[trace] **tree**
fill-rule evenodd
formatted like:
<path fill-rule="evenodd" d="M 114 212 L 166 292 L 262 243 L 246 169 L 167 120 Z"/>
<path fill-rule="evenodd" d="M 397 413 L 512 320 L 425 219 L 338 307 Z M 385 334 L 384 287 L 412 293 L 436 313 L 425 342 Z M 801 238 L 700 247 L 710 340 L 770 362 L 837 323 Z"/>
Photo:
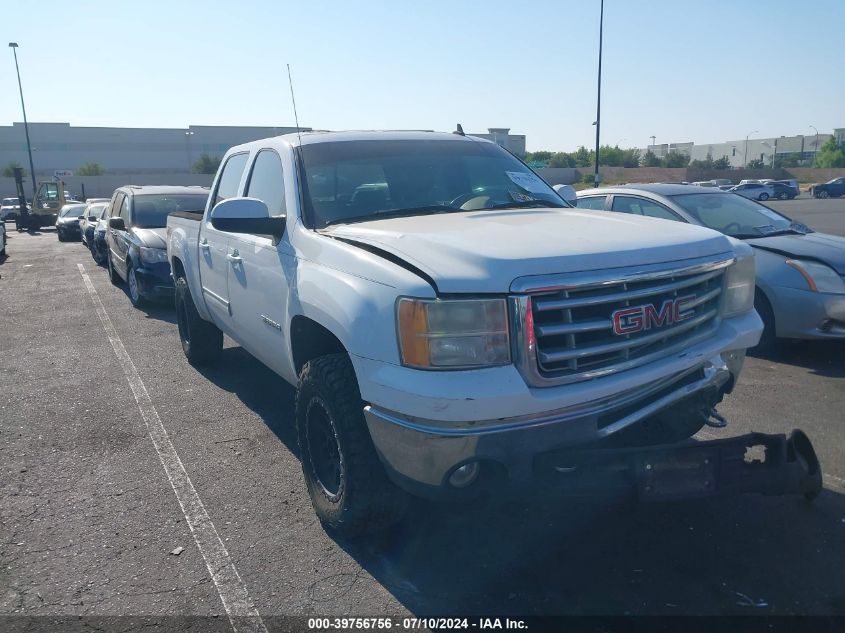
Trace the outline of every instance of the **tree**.
<path fill-rule="evenodd" d="M 661 162 L 662 167 L 674 168 L 687 167 L 690 161 L 690 157 L 685 154 L 675 151 L 670 151 Z"/>
<path fill-rule="evenodd" d="M 548 161 L 548 167 L 567 167 L 569 168 L 576 167 L 576 162 L 574 158 L 571 154 L 564 152 L 555 152 Z"/>
<path fill-rule="evenodd" d="M 104 174 L 104 170 L 98 163 L 94 162 L 87 162 L 82 165 L 76 170 L 76 175 L 81 176 L 99 176 Z"/>
<path fill-rule="evenodd" d="M 759 158 L 755 158 L 747 162 L 747 169 L 764 169 L 766 166 L 763 160 Z"/>
<path fill-rule="evenodd" d="M 14 177 L 14 169 L 21 168 L 20 164 L 14 161 L 10 161 L 7 165 L 3 167 L 2 172 L 3 177 Z M 24 170 L 23 175 L 26 176 L 27 174 L 26 170 Z"/>
<path fill-rule="evenodd" d="M 845 167 L 845 153 L 839 146 L 835 138 L 831 136 L 820 148 L 815 157 L 814 166 L 821 168 L 828 168 Z"/>
<path fill-rule="evenodd" d="M 712 168 L 718 170 L 723 170 L 730 169 L 731 166 L 729 158 L 726 155 L 720 158 L 713 161 Z"/>
<path fill-rule="evenodd" d="M 587 167 L 593 165 L 593 151 L 589 151 L 583 146 L 582 146 L 572 155 L 575 161 L 577 167 Z"/>
<path fill-rule="evenodd" d="M 525 162 L 548 162 L 552 157 L 554 152 L 542 150 L 540 151 L 532 152 L 528 152 L 525 158 Z"/>
<path fill-rule="evenodd" d="M 659 167 L 661 164 L 660 158 L 658 158 L 656 154 L 649 149 L 643 156 L 641 160 L 641 165 L 644 167 Z"/>
<path fill-rule="evenodd" d="M 192 166 L 191 170 L 193 173 L 204 174 L 215 174 L 217 171 L 221 162 L 221 157 L 212 157 L 205 153 L 202 153 L 197 161 Z"/>
<path fill-rule="evenodd" d="M 712 153 L 708 151 L 705 160 L 697 159 L 693 160 L 689 163 L 689 167 L 696 169 L 713 169 L 714 161 L 712 157 Z"/>

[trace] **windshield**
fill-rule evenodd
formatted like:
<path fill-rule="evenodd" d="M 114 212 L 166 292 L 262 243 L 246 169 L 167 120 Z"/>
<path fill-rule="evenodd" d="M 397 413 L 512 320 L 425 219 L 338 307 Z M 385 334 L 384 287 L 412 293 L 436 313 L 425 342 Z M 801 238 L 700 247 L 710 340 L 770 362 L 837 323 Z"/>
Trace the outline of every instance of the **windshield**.
<path fill-rule="evenodd" d="M 7 198 L 2 200 L 2 206 L 14 206 L 18 204 L 19 204 L 18 199 L 16 198 Z"/>
<path fill-rule="evenodd" d="M 381 140 L 327 142 L 304 145 L 301 149 L 307 187 L 306 200 L 307 212 L 317 227 L 338 223 L 371 220 L 379 217 L 479 209 L 506 206 L 566 206 L 557 193 L 516 158 L 496 145 L 457 138 L 453 140 Z"/>
<path fill-rule="evenodd" d="M 81 217 L 86 209 L 85 205 L 76 205 L 72 206 L 67 206 L 63 208 L 60 214 L 61 217 Z"/>
<path fill-rule="evenodd" d="M 789 229 L 792 225 L 791 220 L 756 202 L 732 193 L 686 194 L 672 196 L 672 200 L 696 219 L 704 226 L 734 237 L 760 236 Z"/>
<path fill-rule="evenodd" d="M 133 218 L 133 225 L 139 228 L 165 228 L 167 217 L 170 213 L 183 211 L 196 212 L 204 212 L 208 195 L 209 194 L 156 194 L 136 195 L 134 199 Z"/>
<path fill-rule="evenodd" d="M 101 203 L 99 204 L 92 204 L 88 206 L 88 210 L 87 214 L 89 218 L 93 218 L 95 219 L 100 218 L 108 205 L 107 203 Z"/>

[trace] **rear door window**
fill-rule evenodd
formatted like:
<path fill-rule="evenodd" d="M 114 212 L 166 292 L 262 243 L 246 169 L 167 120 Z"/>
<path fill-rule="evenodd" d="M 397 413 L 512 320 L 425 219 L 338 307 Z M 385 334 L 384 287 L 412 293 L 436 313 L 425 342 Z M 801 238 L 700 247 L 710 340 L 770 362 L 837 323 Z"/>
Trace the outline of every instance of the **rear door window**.
<path fill-rule="evenodd" d="M 591 196 L 577 199 L 577 207 L 581 208 L 597 210 L 603 210 L 605 205 L 606 196 L 603 195 L 599 196 Z"/>
<path fill-rule="evenodd" d="M 612 210 L 624 213 L 677 221 L 681 218 L 664 206 L 650 200 L 642 198 L 629 196 L 617 196 L 613 198 Z"/>
<path fill-rule="evenodd" d="M 287 214 L 284 194 L 284 179 L 282 163 L 277 153 L 272 150 L 261 150 L 254 161 L 246 189 L 245 195 L 262 200 L 267 206 L 271 216 L 279 216 Z"/>

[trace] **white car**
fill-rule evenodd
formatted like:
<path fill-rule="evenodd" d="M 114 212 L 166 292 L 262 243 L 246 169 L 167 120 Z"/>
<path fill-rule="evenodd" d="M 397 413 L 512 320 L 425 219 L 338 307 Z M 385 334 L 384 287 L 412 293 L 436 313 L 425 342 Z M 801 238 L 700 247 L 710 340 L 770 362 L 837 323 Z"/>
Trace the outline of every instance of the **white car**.
<path fill-rule="evenodd" d="M 765 201 L 771 198 L 775 197 L 775 189 L 770 185 L 761 183 L 747 182 L 738 185 L 727 190 L 728 191 L 753 200 Z"/>
<path fill-rule="evenodd" d="M 375 530 L 398 520 L 407 494 L 462 497 L 549 478 L 566 487 L 601 484 L 578 465 L 587 444 L 638 438 L 671 462 L 658 457 L 659 480 L 627 462 L 619 481 L 649 496 L 667 480 L 683 495 L 702 495 L 703 487 L 685 490 L 678 464 L 716 470 L 707 485 L 723 486 L 733 474 L 707 458 L 687 456 L 687 439 L 714 418 L 715 406 L 737 381 L 746 350 L 758 342 L 763 324 L 754 309 L 754 262 L 751 247 L 704 227 L 573 209 L 541 178 L 496 143 L 462 135 L 425 132 L 322 132 L 284 135 L 233 147 L 224 156 L 204 213 L 178 212 L 167 215 L 167 259 L 175 281 L 175 307 L 181 347 L 189 363 L 209 363 L 221 357 L 224 333 L 297 388 L 295 418 L 304 478 L 315 511 L 323 523 L 348 535 Z M 777 454 L 789 455 L 783 436 L 765 436 Z M 822 489 L 818 461 L 812 456 L 812 493 Z M 741 457 L 747 437 L 726 440 Z M 118 230 L 125 220 L 111 217 L 110 229 Z"/>
<path fill-rule="evenodd" d="M 7 198 L 3 198 L 0 202 L 0 222 L 4 222 L 15 218 L 19 214 L 20 208 L 19 198 L 15 197 L 11 197 Z"/>

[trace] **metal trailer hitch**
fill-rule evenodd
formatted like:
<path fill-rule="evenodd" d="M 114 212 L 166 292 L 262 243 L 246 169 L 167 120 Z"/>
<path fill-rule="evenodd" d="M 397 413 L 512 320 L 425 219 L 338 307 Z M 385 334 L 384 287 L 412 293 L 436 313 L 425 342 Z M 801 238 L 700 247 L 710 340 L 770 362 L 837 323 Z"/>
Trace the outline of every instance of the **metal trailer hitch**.
<path fill-rule="evenodd" d="M 619 448 L 601 448 L 554 451 L 538 456 L 533 467 L 540 480 L 556 487 L 565 495 L 598 495 L 620 493 L 634 493 L 641 501 L 663 501 L 712 496 L 723 494 L 752 493 L 775 495 L 798 494 L 811 501 L 822 489 L 821 466 L 809 438 L 801 430 L 793 430 L 790 435 L 753 433 L 731 438 L 703 441 L 690 440 L 677 444 Z"/>

